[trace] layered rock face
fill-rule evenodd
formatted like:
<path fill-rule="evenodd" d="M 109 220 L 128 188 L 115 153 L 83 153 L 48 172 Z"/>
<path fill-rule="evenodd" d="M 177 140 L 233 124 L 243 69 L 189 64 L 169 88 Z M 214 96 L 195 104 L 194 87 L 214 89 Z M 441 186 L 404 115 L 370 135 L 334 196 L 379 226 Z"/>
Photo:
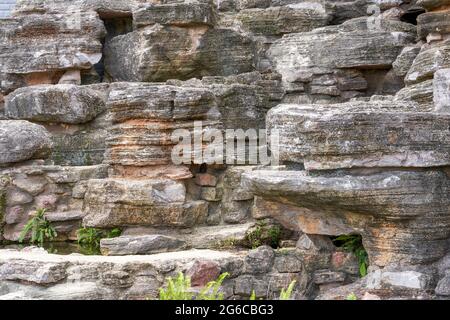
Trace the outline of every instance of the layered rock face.
<path fill-rule="evenodd" d="M 122 229 L 122 237 L 100 240 L 102 256 L 59 256 L 28 248 L 0 250 L 0 299 L 42 298 L 133 299 L 156 298 L 165 278 L 183 270 L 199 288 L 223 272 L 231 272 L 222 289 L 227 299 L 248 298 L 254 289 L 257 298 L 275 298 L 295 279 L 294 299 L 343 299 L 352 291 L 360 298 L 432 298 L 449 296 L 450 190 L 450 5 L 449 1 L 311 0 L 224 1 L 144 0 L 19 0 L 11 18 L 0 20 L 0 222 L 0 242 L 15 243 L 23 227 L 37 209 L 46 209 L 45 218 L 57 229 L 59 242 L 75 240 L 79 228 Z M 350 234 L 361 235 L 369 264 L 368 275 L 359 280 L 361 261 L 351 252 L 333 245 L 332 238 Z M 280 164 L 249 161 L 265 149 Z M 229 129 L 240 129 L 247 144 L 235 150 L 236 134 L 228 136 Z"/>
<path fill-rule="evenodd" d="M 294 68 L 283 68 L 291 58 L 284 48 L 292 46 L 304 56 L 303 52 L 312 48 L 298 45 L 303 38 L 326 32 L 327 28 L 315 30 L 309 34 L 288 35 L 270 49 L 284 80 L 298 82 L 311 75 L 317 67 L 360 68 L 360 63 L 393 65 L 394 72 L 405 77 L 405 87 L 392 96 L 374 96 L 369 99 L 358 99 L 342 104 L 283 104 L 271 109 L 267 116 L 267 128 L 280 132 L 279 149 L 280 158 L 286 165 L 280 169 L 256 171 L 243 174 L 244 186 L 260 198 L 255 204 L 259 211 L 267 210 L 286 226 L 309 234 L 336 235 L 352 233 L 361 234 L 373 269 L 363 286 L 375 290 L 391 289 L 408 290 L 433 289 L 436 284 L 433 280 L 433 263 L 440 264 L 448 252 L 449 227 L 448 190 L 449 185 L 447 144 L 448 136 L 448 85 L 447 45 L 448 31 L 442 17 L 446 15 L 446 10 L 432 11 L 433 5 L 424 2 L 424 6 L 431 11 L 417 17 L 419 37 L 427 42 L 414 47 L 405 43 L 406 47 L 391 56 L 388 52 L 378 54 L 389 46 L 390 40 L 382 40 L 387 45 L 376 45 L 377 55 L 372 58 L 369 48 L 359 45 L 357 51 L 347 44 L 342 50 L 350 50 L 343 55 L 344 61 L 340 56 L 327 60 L 332 54 L 317 55 L 312 59 L 303 58 Z M 398 29 L 389 36 L 396 36 L 395 46 L 408 37 Z M 327 51 L 326 35 L 317 39 Z M 343 24 L 341 28 L 349 27 L 356 19 Z M 294 164 L 302 165 L 305 169 L 299 172 Z M 409 282 L 400 280 L 402 271 Z M 333 51 L 340 53 L 335 41 Z"/>

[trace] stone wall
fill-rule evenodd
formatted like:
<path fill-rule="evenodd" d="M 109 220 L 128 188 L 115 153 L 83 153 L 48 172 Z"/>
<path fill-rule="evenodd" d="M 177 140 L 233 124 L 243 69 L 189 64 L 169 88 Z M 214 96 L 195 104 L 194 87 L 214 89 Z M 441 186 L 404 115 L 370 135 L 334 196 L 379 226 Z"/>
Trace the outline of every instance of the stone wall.
<path fill-rule="evenodd" d="M 155 298 L 164 278 L 181 270 L 197 278 L 205 267 L 214 275 L 226 271 L 233 273 L 224 286 L 227 299 L 247 298 L 254 289 L 258 297 L 273 298 L 293 279 L 297 280 L 295 298 L 344 298 L 353 291 L 361 298 L 432 298 L 449 296 L 450 190 L 449 169 L 450 51 L 449 2 L 445 0 L 270 0 L 264 1 L 104 0 L 19 0 L 11 18 L 0 21 L 0 213 L 0 241 L 15 242 L 25 224 L 37 209 L 46 209 L 46 218 L 58 229 L 58 241 L 75 241 L 78 228 L 122 229 L 122 237 L 101 240 L 102 257 L 56 256 L 34 249 L 0 251 L 0 298 L 63 298 L 130 299 Z M 216 163 L 207 157 L 178 164 L 171 157 L 178 144 L 170 135 L 178 128 L 194 134 L 198 120 L 207 129 L 223 133 L 228 129 L 278 130 L 280 165 L 271 166 L 248 163 Z M 368 276 L 358 279 L 358 262 L 352 254 L 334 246 L 330 238 L 347 234 L 361 234 L 370 265 Z M 260 234 L 273 227 L 278 229 L 275 249 L 249 242 L 249 234 Z M 260 148 L 275 147 L 260 137 L 254 139 Z M 202 136 L 202 151 L 213 142 Z M 224 140 L 224 149 L 234 142 L 234 138 Z"/>

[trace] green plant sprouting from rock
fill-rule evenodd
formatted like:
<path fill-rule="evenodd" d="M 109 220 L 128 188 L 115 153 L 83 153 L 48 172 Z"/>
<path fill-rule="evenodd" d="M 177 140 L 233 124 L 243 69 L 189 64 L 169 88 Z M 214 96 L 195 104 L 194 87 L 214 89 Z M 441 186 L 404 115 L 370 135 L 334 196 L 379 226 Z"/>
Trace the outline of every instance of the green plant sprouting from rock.
<path fill-rule="evenodd" d="M 117 237 L 121 235 L 121 231 L 118 227 L 111 230 L 103 230 L 95 228 L 91 228 L 82 228 L 77 231 L 77 241 L 80 246 L 84 248 L 92 249 L 97 252 L 100 247 L 100 243 L 101 239 L 106 238 L 112 238 Z"/>
<path fill-rule="evenodd" d="M 276 249 L 279 245 L 281 234 L 281 228 L 277 225 L 269 225 L 264 221 L 258 221 L 255 227 L 246 234 L 246 239 L 249 245 L 253 249 L 257 248 L 263 245 L 268 245 Z"/>
<path fill-rule="evenodd" d="M 30 243 L 34 244 L 36 243 L 41 245 L 45 242 L 54 240 L 57 236 L 56 230 L 46 218 L 45 215 L 46 209 L 37 209 L 33 217 L 27 222 L 22 231 L 19 237 L 19 242 L 23 243 L 28 234 L 31 234 Z"/>
<path fill-rule="evenodd" d="M 367 268 L 369 264 L 368 256 L 367 252 L 364 247 L 362 241 L 362 237 L 359 235 L 341 235 L 332 240 L 336 246 L 341 247 L 346 251 L 351 252 L 356 256 L 357 260 L 358 258 L 360 276 L 363 277 L 367 275 Z"/>
<path fill-rule="evenodd" d="M 351 293 L 348 295 L 347 296 L 345 300 L 358 300 L 357 295 L 356 297 L 355 293 L 351 292 L 353 293 Z"/>
<path fill-rule="evenodd" d="M 224 300 L 224 295 L 220 291 L 223 282 L 229 275 L 228 273 L 224 273 L 219 276 L 216 280 L 210 282 L 201 290 L 196 297 L 191 287 L 191 280 L 189 276 L 185 276 L 182 272 L 179 272 L 178 276 L 174 279 L 170 277 L 167 280 L 167 284 L 164 288 L 160 288 L 159 300 Z"/>
<path fill-rule="evenodd" d="M 294 289 L 296 284 L 296 280 L 295 280 L 291 282 L 286 290 L 283 287 L 281 291 L 279 300 L 290 300 Z"/>
<path fill-rule="evenodd" d="M 290 300 L 296 284 L 298 282 L 295 280 L 293 280 L 289 285 L 287 289 L 283 288 L 282 288 L 280 293 L 279 300 Z M 252 290 L 249 300 L 257 300 L 256 294 L 255 290 Z"/>

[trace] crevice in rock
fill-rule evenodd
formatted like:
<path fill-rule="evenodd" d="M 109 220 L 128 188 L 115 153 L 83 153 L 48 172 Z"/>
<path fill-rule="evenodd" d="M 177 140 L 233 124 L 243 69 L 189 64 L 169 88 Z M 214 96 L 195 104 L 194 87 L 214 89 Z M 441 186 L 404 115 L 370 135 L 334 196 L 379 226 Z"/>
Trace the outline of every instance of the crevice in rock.
<path fill-rule="evenodd" d="M 409 23 L 415 25 L 417 25 L 417 17 L 422 14 L 426 12 L 425 9 L 424 9 L 420 7 L 413 7 L 409 9 L 406 12 L 400 16 L 400 20 L 403 22 Z"/>

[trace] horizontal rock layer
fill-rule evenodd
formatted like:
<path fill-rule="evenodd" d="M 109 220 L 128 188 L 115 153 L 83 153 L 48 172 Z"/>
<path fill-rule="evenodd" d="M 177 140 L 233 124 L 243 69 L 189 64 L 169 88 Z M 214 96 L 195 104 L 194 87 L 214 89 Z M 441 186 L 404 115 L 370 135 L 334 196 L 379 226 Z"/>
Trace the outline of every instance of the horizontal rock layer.
<path fill-rule="evenodd" d="M 317 170 L 360 167 L 427 167 L 449 165 L 449 139 L 448 126 L 450 122 L 450 116 L 446 114 L 440 114 L 408 110 L 408 106 L 395 104 L 391 102 L 353 102 L 340 105 L 281 105 L 271 110 L 267 116 L 268 128 L 278 130 L 280 138 L 279 147 L 280 160 L 304 163 L 306 168 L 310 170 Z"/>
<path fill-rule="evenodd" d="M 383 173 L 320 175 L 309 175 L 303 171 L 274 171 L 255 171 L 243 174 L 243 184 L 247 189 L 268 200 L 282 203 L 288 207 L 281 212 L 273 211 L 274 216 L 281 215 L 280 221 L 293 228 L 298 228 L 304 232 L 336 235 L 347 227 L 363 236 L 364 245 L 369 254 L 371 264 L 382 266 L 399 263 L 406 264 L 419 264 L 437 260 L 443 256 L 447 249 L 446 240 L 449 236 L 450 212 L 448 208 L 449 176 L 443 171 L 388 171 Z"/>

